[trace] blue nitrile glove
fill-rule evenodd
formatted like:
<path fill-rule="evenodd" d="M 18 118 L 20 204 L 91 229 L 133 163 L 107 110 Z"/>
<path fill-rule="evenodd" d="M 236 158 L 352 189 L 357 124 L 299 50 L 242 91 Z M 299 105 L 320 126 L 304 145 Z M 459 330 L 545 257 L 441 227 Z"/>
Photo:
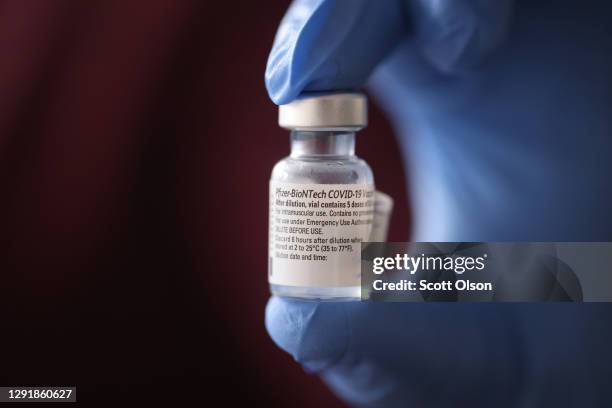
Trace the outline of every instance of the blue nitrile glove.
<path fill-rule="evenodd" d="M 391 119 L 400 141 L 408 175 L 415 227 L 412 238 L 417 241 L 612 241 L 612 159 L 612 4 L 606 1 L 414 0 L 295 1 L 281 23 L 266 70 L 266 86 L 275 103 L 287 103 L 303 91 L 359 89 L 371 77 L 369 87 Z M 612 350 L 612 311 L 608 305 L 514 305 L 324 303 L 271 298 L 266 314 L 266 325 L 273 339 L 308 369 L 319 373 L 336 393 L 354 405 L 377 406 L 456 406 L 611 406 Z"/>
<path fill-rule="evenodd" d="M 612 401 L 610 355 L 610 311 L 606 304 L 521 304 L 340 302 L 303 301 L 272 297 L 266 309 L 266 326 L 271 336 L 280 347 L 290 353 L 308 371 L 319 374 L 337 395 L 351 405 L 370 407 L 608 407 Z"/>

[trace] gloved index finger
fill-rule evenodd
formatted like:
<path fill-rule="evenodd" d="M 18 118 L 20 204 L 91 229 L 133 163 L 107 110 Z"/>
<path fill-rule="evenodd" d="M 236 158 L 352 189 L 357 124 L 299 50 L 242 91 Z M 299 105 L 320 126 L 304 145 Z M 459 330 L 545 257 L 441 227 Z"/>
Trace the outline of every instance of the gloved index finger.
<path fill-rule="evenodd" d="M 291 101 L 304 91 L 350 90 L 360 88 L 376 66 L 393 48 L 407 32 L 407 18 L 402 0 L 296 0 L 289 8 L 278 29 L 268 61 L 265 76 L 266 86 L 270 97 L 276 104 L 283 104 Z"/>

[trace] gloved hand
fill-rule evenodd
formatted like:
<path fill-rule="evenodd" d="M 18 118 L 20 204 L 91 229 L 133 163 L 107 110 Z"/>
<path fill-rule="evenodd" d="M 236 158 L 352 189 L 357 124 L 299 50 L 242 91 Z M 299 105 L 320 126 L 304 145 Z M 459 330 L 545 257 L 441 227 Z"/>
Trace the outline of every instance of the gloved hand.
<path fill-rule="evenodd" d="M 371 76 L 370 88 L 387 112 L 399 136 L 409 175 L 415 226 L 412 237 L 418 241 L 532 241 L 611 240 L 612 185 L 606 178 L 611 171 L 609 157 L 602 152 L 612 149 L 608 120 L 612 97 L 601 89 L 612 89 L 612 55 L 593 45 L 612 37 L 609 8 L 589 14 L 577 1 L 515 3 L 510 0 L 353 0 L 319 1 L 294 1 L 281 24 L 266 68 L 266 86 L 274 103 L 288 103 L 304 91 L 360 89 Z M 273 340 L 309 371 L 319 374 L 340 397 L 353 405 L 372 407 L 417 406 L 503 407 L 508 406 L 608 406 L 612 400 L 607 382 L 612 373 L 610 311 L 609 305 L 441 304 L 300 301 L 272 297 L 266 310 L 266 326 Z M 580 203 L 567 197 L 582 197 Z"/>
<path fill-rule="evenodd" d="M 373 407 L 605 407 L 612 401 L 609 383 L 611 376 L 609 307 L 605 304 L 513 304 L 333 302 L 304 301 L 271 297 L 266 310 L 266 328 L 277 345 L 292 355 L 307 371 L 318 374 L 339 397 L 354 406 Z"/>
<path fill-rule="evenodd" d="M 266 326 L 274 341 L 291 355 L 309 371 L 319 374 L 337 395 L 352 405 L 370 407 L 416 407 L 487 406 L 506 407 L 517 406 L 525 379 L 525 352 L 519 347 L 509 347 L 514 342 L 520 342 L 516 335 L 514 317 L 510 307 L 499 310 L 468 304 L 456 304 L 452 310 L 445 304 L 433 304 L 366 302 L 329 302 L 303 301 L 272 297 L 266 309 Z"/>

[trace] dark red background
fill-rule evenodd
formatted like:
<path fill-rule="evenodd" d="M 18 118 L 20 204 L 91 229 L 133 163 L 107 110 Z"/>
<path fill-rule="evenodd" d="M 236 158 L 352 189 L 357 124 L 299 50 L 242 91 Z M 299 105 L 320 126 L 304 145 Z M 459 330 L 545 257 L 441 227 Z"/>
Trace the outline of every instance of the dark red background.
<path fill-rule="evenodd" d="M 313 376 L 307 374 L 269 340 L 263 324 L 264 308 L 269 295 L 266 279 L 267 221 L 267 184 L 272 164 L 288 153 L 288 133 L 276 127 L 276 108 L 267 98 L 263 81 L 266 58 L 278 23 L 287 6 L 286 2 L 170 0 L 127 1 L 123 0 L 56 0 L 34 1 L 12 0 L 0 2 L 0 310 L 3 326 L 0 332 L 0 385 L 77 385 L 80 401 L 106 403 L 120 399 L 151 402 L 222 399 L 223 403 L 253 403 L 295 407 L 343 405 Z M 390 238 L 405 241 L 409 222 L 402 165 L 391 129 L 375 107 L 371 108 L 371 125 L 358 136 L 358 153 L 373 166 L 378 188 L 394 196 L 397 204 Z"/>

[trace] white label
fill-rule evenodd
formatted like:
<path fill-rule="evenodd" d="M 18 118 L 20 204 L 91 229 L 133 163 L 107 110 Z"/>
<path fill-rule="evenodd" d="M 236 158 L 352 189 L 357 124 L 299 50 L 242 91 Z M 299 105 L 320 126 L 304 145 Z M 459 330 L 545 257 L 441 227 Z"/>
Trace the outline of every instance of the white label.
<path fill-rule="evenodd" d="M 337 287 L 360 286 L 360 243 L 368 240 L 372 226 L 374 190 L 373 185 L 363 184 L 301 184 L 270 182 L 269 242 L 269 282 L 280 285 L 310 287 Z"/>

